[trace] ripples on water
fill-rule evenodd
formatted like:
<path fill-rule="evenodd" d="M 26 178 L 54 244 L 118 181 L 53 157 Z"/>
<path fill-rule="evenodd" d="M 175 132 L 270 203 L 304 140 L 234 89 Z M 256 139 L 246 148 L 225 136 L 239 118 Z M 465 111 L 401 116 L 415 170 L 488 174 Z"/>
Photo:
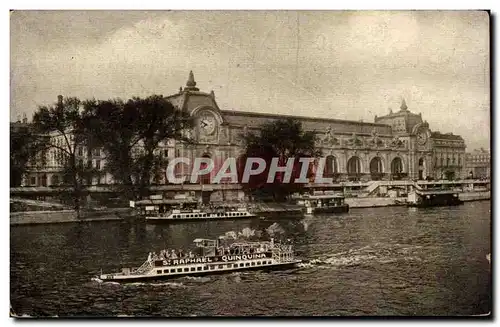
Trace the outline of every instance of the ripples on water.
<path fill-rule="evenodd" d="M 278 221 L 248 220 L 203 222 L 172 225 L 131 224 L 114 222 L 107 222 L 73 225 L 11 226 L 11 301 L 14 311 L 19 315 L 50 316 L 127 316 L 310 315 L 461 315 L 482 314 L 490 311 L 490 266 L 485 257 L 490 251 L 490 201 L 468 203 L 458 207 L 417 210 L 400 207 L 368 209 L 352 209 L 349 214 L 316 216 L 300 220 L 284 219 Z M 294 269 L 268 272 L 242 272 L 204 277 L 183 277 L 161 281 L 124 284 L 92 280 L 100 271 L 109 272 L 142 263 L 149 251 L 190 246 L 192 240 L 199 237 L 215 237 L 230 231 L 240 231 L 246 228 L 264 234 L 271 229 L 280 237 L 292 239 L 304 262 Z"/>

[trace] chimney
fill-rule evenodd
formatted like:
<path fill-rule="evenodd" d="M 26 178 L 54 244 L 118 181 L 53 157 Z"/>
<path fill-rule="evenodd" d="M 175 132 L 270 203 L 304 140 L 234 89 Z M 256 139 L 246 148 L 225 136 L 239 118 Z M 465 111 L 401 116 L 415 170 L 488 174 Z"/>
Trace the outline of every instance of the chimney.
<path fill-rule="evenodd" d="M 58 105 L 62 106 L 63 104 L 63 96 L 62 95 L 58 95 Z"/>

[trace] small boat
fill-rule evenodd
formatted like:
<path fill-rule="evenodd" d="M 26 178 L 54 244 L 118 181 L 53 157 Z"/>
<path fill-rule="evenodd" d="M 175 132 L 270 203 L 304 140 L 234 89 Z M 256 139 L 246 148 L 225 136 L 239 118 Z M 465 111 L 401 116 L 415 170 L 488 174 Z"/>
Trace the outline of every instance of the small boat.
<path fill-rule="evenodd" d="M 327 194 L 323 195 L 306 195 L 296 198 L 298 204 L 305 206 L 305 213 L 309 215 L 320 213 L 345 213 L 349 211 L 349 205 L 345 203 L 345 199 L 344 195 L 334 194 Z"/>
<path fill-rule="evenodd" d="M 219 240 L 203 239 L 194 239 L 194 243 L 198 251 L 197 255 L 190 256 L 161 258 L 149 258 L 138 268 L 122 268 L 121 272 L 102 274 L 98 276 L 98 280 L 120 282 L 161 279 L 185 276 L 197 276 L 209 274 L 225 273 L 246 270 L 282 269 L 292 267 L 301 262 L 295 258 L 292 244 L 282 244 L 273 240 L 261 242 L 235 242 L 227 246 L 221 246 Z"/>
<path fill-rule="evenodd" d="M 458 191 L 450 190 L 417 190 L 412 191 L 408 193 L 407 206 L 412 207 L 417 207 L 421 208 L 439 206 L 453 206 L 460 205 L 464 203 L 464 201 L 460 200 Z"/>

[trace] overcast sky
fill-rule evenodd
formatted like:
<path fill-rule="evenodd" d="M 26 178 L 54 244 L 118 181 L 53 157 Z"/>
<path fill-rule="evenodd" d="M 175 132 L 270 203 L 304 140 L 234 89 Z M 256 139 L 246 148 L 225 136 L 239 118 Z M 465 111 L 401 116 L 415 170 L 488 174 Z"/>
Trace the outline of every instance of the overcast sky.
<path fill-rule="evenodd" d="M 11 14 L 11 121 L 24 113 L 31 117 L 37 106 L 54 103 L 59 95 L 102 99 L 175 93 L 185 84 L 189 70 L 193 70 L 198 86 L 203 91 L 214 90 L 220 109 L 325 117 L 373 122 L 375 116 L 398 110 L 403 96 L 411 112 L 421 113 L 433 131 L 452 132 L 464 136 L 469 151 L 480 147 L 489 148 L 490 129 L 489 40 L 489 19 L 486 12 L 413 11 L 399 12 L 286 11 L 224 12 L 190 11 L 56 11 L 18 11 Z"/>

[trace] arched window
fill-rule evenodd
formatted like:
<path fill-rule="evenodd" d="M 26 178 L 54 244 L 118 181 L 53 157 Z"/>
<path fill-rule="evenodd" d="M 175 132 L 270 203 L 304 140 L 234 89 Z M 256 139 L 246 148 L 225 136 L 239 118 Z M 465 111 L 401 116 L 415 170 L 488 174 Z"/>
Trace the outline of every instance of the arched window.
<path fill-rule="evenodd" d="M 347 163 L 347 173 L 350 174 L 357 174 L 361 173 L 361 163 L 360 159 L 356 156 L 354 156 L 350 158 Z"/>
<path fill-rule="evenodd" d="M 403 171 L 403 167 L 401 158 L 397 157 L 393 159 L 391 163 L 391 173 L 394 174 L 401 174 Z"/>
<path fill-rule="evenodd" d="M 377 157 L 375 157 L 371 160 L 370 165 L 370 172 L 373 173 L 382 173 L 383 171 L 383 167 L 381 158 Z"/>
<path fill-rule="evenodd" d="M 370 162 L 370 172 L 372 180 L 378 180 L 382 178 L 383 171 L 383 167 L 381 158 L 379 157 L 374 157 Z"/>
<path fill-rule="evenodd" d="M 333 177 L 335 173 L 336 175 L 338 172 L 338 166 L 336 157 L 332 156 L 333 155 L 329 155 L 325 158 L 324 177 Z"/>

